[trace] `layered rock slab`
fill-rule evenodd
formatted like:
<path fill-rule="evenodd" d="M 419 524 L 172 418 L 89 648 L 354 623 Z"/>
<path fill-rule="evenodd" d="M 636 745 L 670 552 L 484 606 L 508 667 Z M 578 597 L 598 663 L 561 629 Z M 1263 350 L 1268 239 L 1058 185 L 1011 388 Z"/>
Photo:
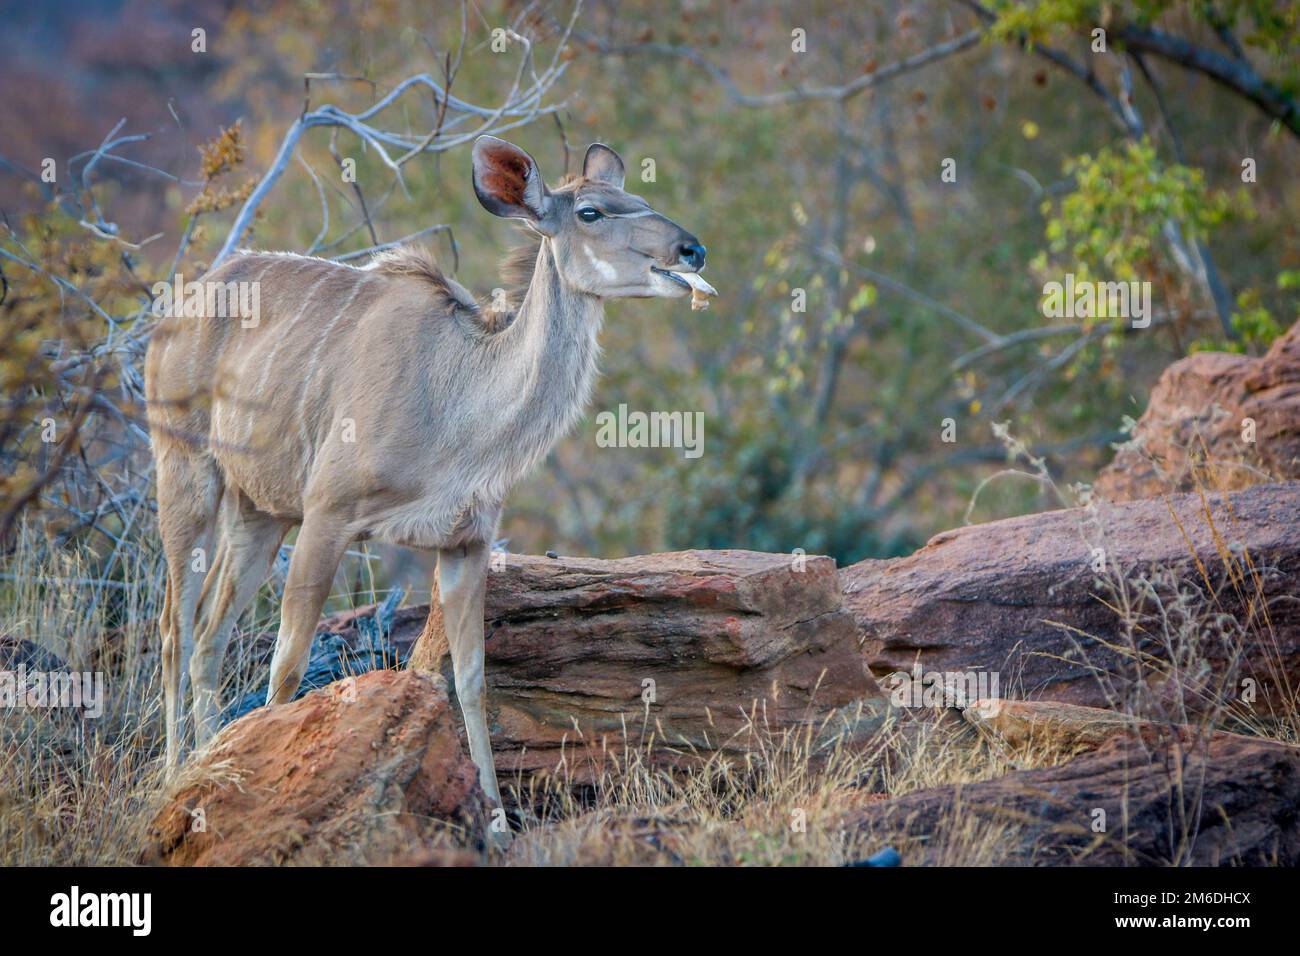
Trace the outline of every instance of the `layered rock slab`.
<path fill-rule="evenodd" d="M 1255 680 L 1259 712 L 1286 712 L 1286 697 L 1300 687 L 1300 548 L 1300 482 L 1282 482 L 1219 495 L 1188 494 L 1030 515 L 943 532 L 907 558 L 863 561 L 840 571 L 846 604 L 861 631 L 866 661 L 883 686 L 898 672 L 991 672 L 999 676 L 999 693 L 982 696 L 1040 698 L 1126 710 L 1138 701 L 1140 685 L 1190 706 L 1208 694 L 1231 660 L 1240 658 L 1230 689 L 1234 696 L 1246 690 L 1239 680 Z M 1177 670 L 1188 686 L 1168 686 L 1163 671 Z M 1171 657 L 1190 666 L 1168 668 Z"/>
<path fill-rule="evenodd" d="M 843 725 L 827 717 L 844 711 L 854 733 L 866 733 L 879 724 L 883 709 L 879 692 L 863 664 L 856 625 L 844 606 L 832 559 L 741 551 L 687 551 L 608 560 L 508 555 L 488 577 L 486 605 L 486 674 L 489 721 L 498 768 L 503 777 L 557 772 L 579 783 L 590 782 L 603 771 L 609 755 L 640 747 L 650 763 L 671 765 L 721 752 L 742 752 L 755 746 L 757 734 L 770 740 L 788 730 L 838 733 Z M 412 659 L 417 666 L 435 664 L 450 679 L 450 660 L 432 647 L 443 640 L 437 609 Z M 394 644 L 403 645 L 422 609 L 395 623 Z"/>
<path fill-rule="evenodd" d="M 1297 866 L 1300 855 L 1300 747 L 1225 733 L 1188 741 L 1182 733 L 1143 733 L 1115 737 L 1094 751 L 1056 767 L 1012 773 L 989 781 L 928 789 L 873 804 L 847 817 L 843 826 L 900 849 L 904 865 L 939 865 L 973 860 L 1000 865 L 1090 865 Z"/>

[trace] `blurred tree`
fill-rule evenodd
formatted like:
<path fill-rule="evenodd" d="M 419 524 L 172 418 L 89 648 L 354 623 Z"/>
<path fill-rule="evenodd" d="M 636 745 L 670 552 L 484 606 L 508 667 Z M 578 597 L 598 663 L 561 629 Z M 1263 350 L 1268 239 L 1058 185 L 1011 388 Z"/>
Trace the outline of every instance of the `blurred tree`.
<path fill-rule="evenodd" d="M 607 141 L 625 156 L 631 188 L 702 237 L 710 249 L 708 278 L 723 294 L 708 314 L 658 302 L 612 303 L 603 340 L 607 357 L 592 409 L 699 410 L 707 414 L 703 457 L 687 460 L 679 450 L 598 448 L 590 417 L 513 496 L 503 531 L 515 549 L 615 554 L 695 545 L 831 552 L 841 561 L 904 551 L 963 518 L 972 488 L 1006 457 L 990 426 L 1004 419 L 1063 480 L 1089 479 L 1161 368 L 1193 346 L 1260 350 L 1295 312 L 1300 202 L 1293 103 L 1297 67 L 1294 5 L 1279 3 L 894 2 L 850 8 L 838 3 L 676 2 L 590 0 L 581 6 L 553 119 L 508 134 L 535 155 L 551 182 L 574 169 L 588 141 Z M 524 22 L 543 46 L 556 42 L 574 9 L 570 2 L 430 5 L 410 0 L 316 4 L 263 0 L 218 9 L 201 69 L 179 59 L 159 86 L 177 85 L 179 117 L 204 116 L 204 141 L 242 117 L 243 165 L 216 185 L 145 177 L 120 164 L 98 170 L 107 187 L 153 216 L 130 221 L 140 235 L 188 236 L 195 267 L 216 255 L 239 202 L 207 211 L 204 197 L 236 197 L 274 164 L 288 126 L 326 104 L 355 114 L 413 72 L 454 79 L 459 97 L 491 102 L 518 63 L 517 50 L 494 48 L 493 31 Z M 483 296 L 500 283 L 494 265 L 509 237 L 473 200 L 463 149 L 405 166 L 399 181 L 371 144 L 344 129 L 304 138 L 243 242 L 343 257 L 448 223 L 423 238 Z M 1152 281 L 1161 320 L 1148 331 L 1043 316 L 1043 283 L 1062 274 Z M 975 520 L 1046 506 L 1034 488 L 1007 486 L 982 495 Z M 401 101 L 399 128 L 416 137 L 439 124 L 439 99 L 428 92 Z M 129 256 L 165 269 L 162 241 Z M 94 73 L 105 98 L 128 71 Z M 1091 49 L 1096 26 L 1108 31 L 1105 52 Z"/>

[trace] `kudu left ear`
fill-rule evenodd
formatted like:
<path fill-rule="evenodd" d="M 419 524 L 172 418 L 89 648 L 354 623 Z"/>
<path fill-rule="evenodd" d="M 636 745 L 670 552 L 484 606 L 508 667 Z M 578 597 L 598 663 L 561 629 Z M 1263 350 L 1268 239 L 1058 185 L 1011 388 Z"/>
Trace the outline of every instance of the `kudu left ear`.
<path fill-rule="evenodd" d="M 584 177 L 611 185 L 620 189 L 624 187 L 625 173 L 624 164 L 618 153 L 609 147 L 599 143 L 594 143 L 589 146 L 584 159 L 583 172 Z"/>

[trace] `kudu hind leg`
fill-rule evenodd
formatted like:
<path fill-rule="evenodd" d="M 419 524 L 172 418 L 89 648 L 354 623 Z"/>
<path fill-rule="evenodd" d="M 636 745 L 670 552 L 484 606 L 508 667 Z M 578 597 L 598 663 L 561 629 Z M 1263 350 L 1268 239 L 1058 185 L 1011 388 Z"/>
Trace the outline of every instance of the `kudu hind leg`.
<path fill-rule="evenodd" d="M 437 570 L 438 586 L 442 603 L 445 629 L 452 659 L 456 693 L 461 707 L 472 760 L 479 769 L 481 786 L 490 799 L 500 806 L 501 802 L 486 718 L 484 666 L 484 600 L 489 554 L 487 544 L 479 543 L 459 548 L 440 550 Z"/>
<path fill-rule="evenodd" d="M 235 625 L 264 582 L 285 530 L 283 522 L 255 510 L 247 500 L 236 492 L 229 493 L 223 504 L 218 552 L 202 594 L 190 666 L 196 747 L 204 747 L 217 730 L 221 707 L 219 682 L 221 666 Z"/>
<path fill-rule="evenodd" d="M 183 725 L 183 676 L 187 669 L 192 648 L 195 617 L 207 566 L 206 554 L 210 550 L 220 479 L 209 463 L 196 456 L 187 456 L 174 452 L 159 455 L 157 469 L 159 525 L 167 567 L 167 584 L 160 624 L 166 734 L 166 766 L 170 771 L 179 765 L 182 749 Z"/>
<path fill-rule="evenodd" d="M 267 700 L 268 704 L 282 704 L 292 700 L 305 672 L 307 659 L 323 605 L 331 589 L 335 572 L 350 539 L 341 524 L 324 515 L 309 514 L 305 518 L 293 550 L 282 601 L 281 622 L 272 662 Z"/>

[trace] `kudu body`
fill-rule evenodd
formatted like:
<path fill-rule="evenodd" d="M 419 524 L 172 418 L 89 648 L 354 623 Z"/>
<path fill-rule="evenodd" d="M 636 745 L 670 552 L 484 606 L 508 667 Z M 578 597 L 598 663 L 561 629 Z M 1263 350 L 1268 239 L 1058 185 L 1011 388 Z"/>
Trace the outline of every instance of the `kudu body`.
<path fill-rule="evenodd" d="M 211 317 L 167 317 L 150 345 L 145 371 L 161 530 L 169 573 L 161 625 L 168 766 L 181 759 L 184 675 L 192 686 L 195 744 L 205 745 L 219 725 L 219 668 L 235 623 L 262 585 L 286 532 L 301 525 L 287 573 L 267 703 L 287 703 L 297 690 L 324 602 L 348 543 L 364 537 L 438 552 L 438 589 L 469 746 L 486 794 L 500 803 L 484 704 L 483 602 L 489 553 L 506 495 L 580 416 L 593 383 L 605 297 L 681 297 L 699 286 L 705 251 L 695 238 L 623 189 L 623 161 L 599 143 L 588 149 L 582 175 L 551 191 L 528 153 L 494 137 L 482 137 L 473 148 L 473 185 L 481 204 L 495 215 L 524 220 L 539 238 L 528 283 L 512 314 L 480 310 L 469 293 L 416 251 L 381 254 L 363 268 L 287 254 L 241 253 L 207 275 L 207 283 L 258 283 L 260 314 L 256 323 Z"/>

